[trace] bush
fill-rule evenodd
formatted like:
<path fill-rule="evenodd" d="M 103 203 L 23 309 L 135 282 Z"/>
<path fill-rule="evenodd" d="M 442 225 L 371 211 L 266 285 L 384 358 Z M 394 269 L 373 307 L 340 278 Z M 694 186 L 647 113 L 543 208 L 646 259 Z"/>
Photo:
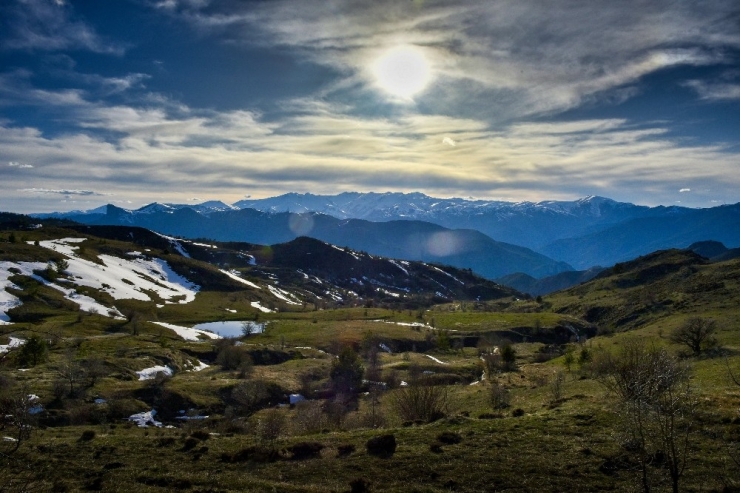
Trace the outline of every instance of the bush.
<path fill-rule="evenodd" d="M 35 335 L 32 335 L 27 339 L 25 344 L 22 345 L 18 353 L 18 364 L 24 367 L 32 367 L 46 360 L 48 351 L 47 344 L 45 340 Z"/>
<path fill-rule="evenodd" d="M 430 422 L 445 416 L 447 411 L 447 407 L 448 393 L 446 388 L 442 386 L 426 385 L 423 379 L 411 383 L 413 384 L 409 386 L 401 388 L 396 391 L 390 397 L 392 405 L 403 421 L 421 421 Z"/>
<path fill-rule="evenodd" d="M 276 396 L 274 394 L 274 386 L 269 385 L 267 382 L 260 380 L 253 380 L 240 383 L 233 388 L 231 392 L 231 397 L 235 402 L 240 413 L 244 415 L 250 415 L 262 408 L 272 403 Z"/>
<path fill-rule="evenodd" d="M 317 433 L 326 428 L 328 424 L 327 417 L 324 415 L 321 402 L 317 401 L 302 401 L 295 405 L 295 415 L 292 421 L 293 429 L 296 434 L 312 434 Z"/>
<path fill-rule="evenodd" d="M 260 440 L 267 442 L 274 442 L 284 432 L 286 420 L 284 413 L 277 409 L 269 409 L 263 413 L 258 422 L 257 429 L 257 435 Z"/>
<path fill-rule="evenodd" d="M 270 447 L 254 446 L 250 446 L 239 451 L 233 454 L 227 454 L 225 453 L 221 455 L 221 461 L 229 463 L 236 463 L 250 461 L 261 463 L 265 463 L 274 462 L 280 459 L 278 451 Z"/>
<path fill-rule="evenodd" d="M 96 434 L 97 433 L 93 430 L 84 430 L 79 439 L 79 441 L 90 441 L 95 438 Z"/>
<path fill-rule="evenodd" d="M 368 454 L 380 457 L 390 457 L 395 453 L 396 447 L 396 442 L 394 434 L 388 434 L 371 438 L 366 443 L 366 447 Z"/>
<path fill-rule="evenodd" d="M 342 444 L 344 445 L 339 445 L 337 448 L 337 457 L 345 457 L 351 455 L 354 451 L 355 453 L 356 448 L 354 444 Z"/>
<path fill-rule="evenodd" d="M 442 443 L 450 445 L 453 444 L 457 444 L 461 442 L 462 438 L 460 434 L 453 432 L 447 431 L 441 433 L 437 436 L 437 440 Z"/>
<path fill-rule="evenodd" d="M 357 354 L 351 347 L 347 346 L 341 350 L 336 360 L 334 360 L 330 373 L 330 377 L 334 390 L 339 393 L 354 393 L 361 387 L 364 370 L 363 366 Z"/>
<path fill-rule="evenodd" d="M 494 410 L 509 408 L 510 402 L 510 397 L 509 390 L 502 385 L 498 379 L 492 379 L 490 385 L 490 391 L 489 396 L 491 405 Z"/>
<path fill-rule="evenodd" d="M 687 346 L 692 352 L 696 356 L 700 355 L 702 351 L 708 350 L 717 346 L 718 342 L 714 335 L 716 331 L 716 322 L 710 319 L 706 319 L 699 317 L 693 317 L 688 320 L 682 325 L 672 331 L 669 337 L 672 343 L 681 344 Z"/>
<path fill-rule="evenodd" d="M 222 369 L 227 371 L 232 370 L 239 370 L 243 376 L 249 375 L 253 369 L 253 361 L 247 350 L 244 346 L 237 346 L 235 339 L 226 338 L 218 341 L 216 345 L 217 353 L 216 362 Z"/>
<path fill-rule="evenodd" d="M 300 442 L 286 449 L 291 453 L 294 460 L 302 460 L 314 458 L 320 458 L 321 452 L 325 447 L 324 445 L 318 442 Z"/>

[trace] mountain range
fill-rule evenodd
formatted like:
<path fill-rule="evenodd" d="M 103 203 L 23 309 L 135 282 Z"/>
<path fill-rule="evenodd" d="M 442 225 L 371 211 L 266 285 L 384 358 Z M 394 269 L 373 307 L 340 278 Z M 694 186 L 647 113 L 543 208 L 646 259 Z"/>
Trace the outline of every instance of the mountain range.
<path fill-rule="evenodd" d="M 263 244 L 282 243 L 303 235 L 374 254 L 402 259 L 440 262 L 471 270 L 492 279 L 520 272 L 537 279 L 576 269 L 585 270 L 598 266 L 610 266 L 660 249 L 685 248 L 698 241 L 714 240 L 731 247 L 740 246 L 740 204 L 694 209 L 676 206 L 647 207 L 594 196 L 572 201 L 510 202 L 455 198 L 441 199 L 418 193 L 368 193 L 349 192 L 336 195 L 288 194 L 265 199 L 243 200 L 230 205 L 216 200 L 199 204 L 150 204 L 134 211 L 108 205 L 89 211 L 35 215 L 39 217 L 66 218 L 86 224 L 116 224 L 137 225 L 168 234 L 192 238 L 211 238 L 223 241 L 244 241 Z"/>

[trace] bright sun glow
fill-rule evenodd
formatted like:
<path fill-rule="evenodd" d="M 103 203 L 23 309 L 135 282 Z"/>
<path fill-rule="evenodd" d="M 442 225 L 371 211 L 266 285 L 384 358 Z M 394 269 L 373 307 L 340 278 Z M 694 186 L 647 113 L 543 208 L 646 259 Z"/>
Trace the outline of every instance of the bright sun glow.
<path fill-rule="evenodd" d="M 430 66 L 422 51 L 417 48 L 406 46 L 402 46 L 390 50 L 383 54 L 373 65 L 373 72 L 377 82 L 382 89 L 395 96 L 406 99 L 410 99 L 425 89 L 431 78 Z"/>

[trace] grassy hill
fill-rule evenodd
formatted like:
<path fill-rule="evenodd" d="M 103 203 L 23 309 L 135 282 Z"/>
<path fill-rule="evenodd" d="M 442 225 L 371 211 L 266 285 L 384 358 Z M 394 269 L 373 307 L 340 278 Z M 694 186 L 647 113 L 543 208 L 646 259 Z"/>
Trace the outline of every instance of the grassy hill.
<path fill-rule="evenodd" d="M 713 263 L 689 251 L 667 250 L 617 265 L 578 287 L 545 296 L 542 302 L 526 299 L 459 271 L 440 266 L 394 262 L 305 239 L 268 248 L 247 244 L 222 244 L 166 238 L 137 229 L 75 230 L 47 227 L 0 231 L 0 263 L 8 277 L 4 292 L 23 303 L 7 311 L 11 324 L 0 324 L 0 491 L 256 491 L 304 492 L 591 491 L 632 491 L 642 489 L 642 464 L 653 491 L 671 490 L 665 452 L 650 447 L 648 458 L 625 434 L 624 407 L 605 385 L 604 364 L 637 341 L 642 348 L 662 348 L 691 369 L 691 412 L 681 417 L 680 435 L 689 438 L 680 491 L 736 491 L 739 487 L 740 389 L 729 374 L 740 375 L 739 299 L 740 259 Z M 717 344 L 695 356 L 671 339 L 671 332 L 693 318 L 715 321 Z M 230 340 L 192 329 L 196 322 L 231 321 L 265 323 L 264 330 Z M 326 292 L 348 299 L 354 281 L 363 277 L 385 283 L 370 303 L 339 303 Z M 140 427 L 130 417 L 154 410 L 161 426 Z M 414 289 L 426 293 L 462 284 L 452 297 L 410 296 Z M 416 398 L 437 412 L 410 416 L 404 409 Z M 141 299 L 122 298 L 124 279 L 143 289 Z M 369 445 L 369 440 L 391 434 L 396 447 Z M 128 260 L 118 277 L 101 267 Z M 107 309 L 81 311 L 82 304 L 94 302 Z M 306 400 L 290 406 L 292 394 L 301 394 Z"/>

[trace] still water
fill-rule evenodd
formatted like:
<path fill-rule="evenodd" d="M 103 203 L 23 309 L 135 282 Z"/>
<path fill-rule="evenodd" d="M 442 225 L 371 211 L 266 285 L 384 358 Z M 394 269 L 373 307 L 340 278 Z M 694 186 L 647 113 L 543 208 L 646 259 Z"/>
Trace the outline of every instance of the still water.
<path fill-rule="evenodd" d="M 224 337 L 240 337 L 244 335 L 244 327 L 250 327 L 251 334 L 262 333 L 266 324 L 249 321 L 222 321 L 220 322 L 211 322 L 199 324 L 192 327 L 194 329 L 210 331 Z"/>

